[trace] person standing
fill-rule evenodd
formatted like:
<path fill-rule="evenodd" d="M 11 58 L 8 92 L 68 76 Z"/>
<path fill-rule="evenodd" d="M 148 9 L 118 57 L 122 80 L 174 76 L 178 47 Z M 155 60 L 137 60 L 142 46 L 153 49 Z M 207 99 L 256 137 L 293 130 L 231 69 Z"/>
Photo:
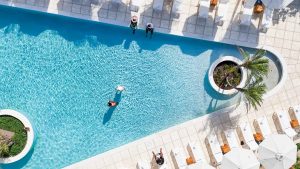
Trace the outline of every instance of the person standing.
<path fill-rule="evenodd" d="M 160 148 L 160 152 L 156 154 L 152 151 L 153 157 L 154 158 L 156 163 L 159 165 L 163 165 L 164 163 L 164 157 L 162 152 L 162 148 Z"/>
<path fill-rule="evenodd" d="M 136 16 L 132 16 L 130 26 L 131 30 L 132 29 L 134 35 L 137 28 L 138 21 L 138 17 Z"/>
<path fill-rule="evenodd" d="M 152 23 L 147 23 L 146 26 L 146 38 L 148 35 L 148 33 L 149 31 L 151 36 L 149 37 L 152 37 L 154 31 L 154 27 Z"/>

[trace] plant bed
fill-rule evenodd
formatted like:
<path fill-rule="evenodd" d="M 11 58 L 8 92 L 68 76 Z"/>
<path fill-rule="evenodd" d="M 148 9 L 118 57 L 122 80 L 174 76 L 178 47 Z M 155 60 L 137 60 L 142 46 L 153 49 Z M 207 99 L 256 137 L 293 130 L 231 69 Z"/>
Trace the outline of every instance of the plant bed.
<path fill-rule="evenodd" d="M 0 129 L 2 129 L 8 131 L 15 133 L 14 134 L 11 140 L 6 140 L 2 138 L 2 142 L 0 145 L 0 156 L 1 158 L 5 158 L 18 155 L 20 153 L 21 153 L 25 146 L 27 141 L 27 133 L 24 129 L 24 126 L 22 122 L 16 118 L 11 116 L 6 115 L 2 115 L 1 117 L 0 115 Z M 9 146 L 6 144 L 9 144 L 9 142 L 12 142 L 13 144 Z M 9 147 L 8 152 L 7 150 L 7 146 Z"/>
<path fill-rule="evenodd" d="M 238 66 L 235 62 L 229 61 L 223 61 L 217 65 L 213 72 L 213 78 L 217 86 L 222 89 L 226 90 L 230 90 L 234 88 L 233 86 L 238 86 L 241 82 L 242 77 L 241 70 L 239 69 L 233 69 Z"/>
<path fill-rule="evenodd" d="M 232 95 L 237 93 L 241 93 L 239 100 L 239 102 L 243 100 L 247 103 L 247 110 L 249 110 L 252 106 L 256 111 L 258 106 L 260 106 L 263 100 L 263 96 L 266 92 L 267 89 L 262 77 L 267 77 L 269 70 L 269 61 L 266 57 L 265 59 L 266 51 L 262 49 L 257 50 L 254 54 L 250 54 L 242 49 L 238 47 L 238 50 L 244 59 L 242 60 L 238 59 L 238 57 L 230 56 L 223 56 L 213 62 L 209 69 L 208 74 L 209 81 L 213 89 L 217 92 L 224 95 Z"/>

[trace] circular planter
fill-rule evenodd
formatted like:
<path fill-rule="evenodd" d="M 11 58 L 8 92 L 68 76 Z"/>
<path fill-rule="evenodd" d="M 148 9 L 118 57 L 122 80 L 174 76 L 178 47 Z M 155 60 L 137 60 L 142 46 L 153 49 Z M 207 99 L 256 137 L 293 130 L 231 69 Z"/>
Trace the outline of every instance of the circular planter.
<path fill-rule="evenodd" d="M 235 57 L 231 56 L 225 56 L 218 59 L 214 62 L 213 61 L 212 65 L 211 65 L 208 73 L 209 81 L 211 85 L 214 90 L 221 94 L 228 95 L 232 95 L 237 93 L 239 91 L 235 89 L 227 89 L 229 90 L 223 89 L 218 86 L 217 85 L 214 80 L 213 75 L 215 69 L 220 63 L 225 62 L 232 62 L 239 65 L 240 64 L 243 62 L 239 59 Z M 239 85 L 237 85 L 238 88 L 242 88 L 245 86 L 247 79 L 247 73 L 245 68 L 241 67 L 240 69 L 241 73 L 241 80 Z"/>
<path fill-rule="evenodd" d="M 7 164 L 15 162 L 21 159 L 26 156 L 29 152 L 33 144 L 34 138 L 34 133 L 33 128 L 31 124 L 27 118 L 22 114 L 14 110 L 8 109 L 2 109 L 4 110 L 0 110 L 0 116 L 6 115 L 7 116 L 11 116 L 19 120 L 23 123 L 24 126 L 29 128 L 29 130 L 27 133 L 27 137 L 26 144 L 24 148 L 18 155 L 6 158 L 0 158 L 0 164 Z"/>

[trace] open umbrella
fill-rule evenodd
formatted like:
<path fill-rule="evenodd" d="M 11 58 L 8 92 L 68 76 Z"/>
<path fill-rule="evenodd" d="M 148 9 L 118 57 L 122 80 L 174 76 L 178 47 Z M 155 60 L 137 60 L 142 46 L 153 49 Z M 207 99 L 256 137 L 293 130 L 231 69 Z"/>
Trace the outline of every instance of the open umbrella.
<path fill-rule="evenodd" d="M 294 163 L 295 165 L 297 154 L 297 148 L 295 144 L 288 136 L 281 134 L 273 134 L 269 136 L 259 145 L 258 154 L 258 156 L 259 160 L 264 167 L 266 169 L 289 169 Z"/>
<path fill-rule="evenodd" d="M 290 3 L 294 1 L 295 0 L 261 0 L 266 7 L 270 9 L 280 9 L 284 8 L 290 4 Z"/>
<path fill-rule="evenodd" d="M 260 165 L 260 164 L 255 155 L 251 150 L 240 148 L 234 148 L 229 152 L 224 155 L 220 168 L 221 169 L 259 169 Z"/>

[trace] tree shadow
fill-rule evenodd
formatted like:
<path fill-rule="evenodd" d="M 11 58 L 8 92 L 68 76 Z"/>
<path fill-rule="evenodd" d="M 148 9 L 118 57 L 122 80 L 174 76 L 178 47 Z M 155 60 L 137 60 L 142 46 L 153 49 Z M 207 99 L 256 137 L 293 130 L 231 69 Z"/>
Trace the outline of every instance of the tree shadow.
<path fill-rule="evenodd" d="M 109 122 L 111 118 L 113 113 L 117 107 L 117 106 L 113 107 L 109 107 L 109 108 L 106 113 L 105 113 L 103 118 L 103 122 L 102 122 L 104 126 L 107 122 Z M 116 92 L 113 100 L 114 101 L 118 103 L 120 103 L 121 99 L 121 92 Z"/>
<path fill-rule="evenodd" d="M 225 95 L 221 94 L 214 90 L 210 84 L 208 74 L 208 72 L 207 72 L 204 78 L 204 88 L 206 92 L 212 99 L 211 99 L 206 111 L 209 112 L 213 112 L 220 109 L 231 106 L 229 103 L 221 105 L 218 105 L 218 101 L 223 100 L 228 100 L 236 96 L 237 95 Z"/>
<path fill-rule="evenodd" d="M 137 30 L 134 36 L 132 35 L 131 30 L 127 27 L 118 26 L 85 20 L 63 16 L 59 16 L 52 14 L 45 14 L 41 12 L 13 8 L 11 7 L 1 7 L 0 16 L 0 28 L 4 28 L 7 33 L 14 32 L 21 35 L 24 34 L 31 36 L 38 36 L 42 33 L 49 34 L 49 30 L 53 36 L 58 35 L 70 42 L 74 43 L 75 46 L 81 46 L 87 44 L 92 47 L 97 47 L 101 45 L 105 45 L 109 47 L 118 45 L 122 45 L 127 50 L 133 42 L 137 43 L 140 53 L 144 50 L 155 51 L 164 45 L 174 45 L 179 47 L 183 53 L 193 56 L 197 56 L 206 50 L 202 48 L 192 48 L 194 43 L 202 44 L 201 40 L 183 37 L 178 39 L 178 36 L 171 35 L 155 32 L 151 39 L 145 37 L 145 30 Z M 163 10 L 161 18 L 170 17 L 169 13 L 165 14 Z M 119 4 L 118 9 L 122 8 L 123 4 Z M 14 16 L 9 18 L 4 16 Z M 111 6 L 111 4 L 107 4 L 106 6 Z M 185 43 L 181 43 L 184 39 Z M 147 13 L 153 13 L 148 11 Z"/>
<path fill-rule="evenodd" d="M 284 22 L 285 21 L 287 17 L 296 17 L 296 16 L 300 9 L 299 2 L 296 1 L 298 0 L 295 0 L 285 8 L 284 9 L 280 9 L 274 10 L 273 22 L 275 20 L 280 20 Z"/>

